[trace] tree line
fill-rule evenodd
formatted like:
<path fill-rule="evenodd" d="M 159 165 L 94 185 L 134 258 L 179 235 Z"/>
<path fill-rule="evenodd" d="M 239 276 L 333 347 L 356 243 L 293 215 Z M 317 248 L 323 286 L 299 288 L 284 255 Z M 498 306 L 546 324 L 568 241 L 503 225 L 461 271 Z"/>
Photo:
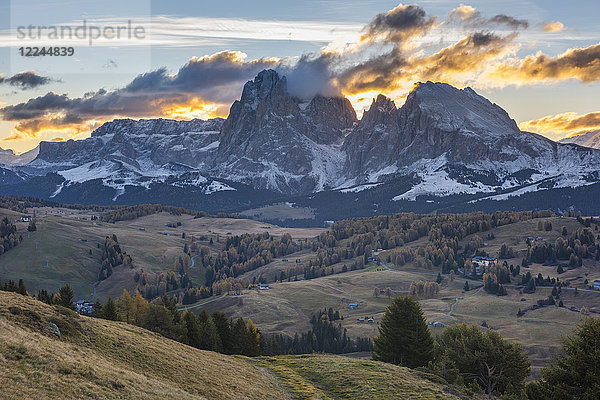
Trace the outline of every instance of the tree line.
<path fill-rule="evenodd" d="M 268 355 L 293 354 L 308 354 L 317 352 L 321 353 L 342 354 L 355 352 L 372 351 L 372 341 L 368 338 L 361 338 L 351 339 L 347 334 L 347 330 L 338 323 L 335 322 L 344 318 L 338 312 L 331 308 L 327 309 L 322 309 L 316 314 L 312 315 L 311 320 L 312 329 L 309 331 L 300 335 L 295 334 L 293 338 L 280 334 L 272 335 L 264 339 L 263 354 Z"/>
<path fill-rule="evenodd" d="M 201 217 L 209 216 L 207 212 L 189 210 L 182 207 L 178 207 L 166 205 L 154 204 L 139 204 L 141 205 L 128 206 L 124 206 L 105 212 L 100 215 L 100 220 L 104 222 L 114 223 L 120 221 L 133 220 L 144 216 L 151 215 L 163 212 L 167 212 L 173 215 L 179 216 L 185 214 Z"/>
<path fill-rule="evenodd" d="M 11 249 L 15 247 L 21 243 L 23 239 L 22 235 L 17 235 L 17 228 L 6 216 L 0 220 L 0 255 Z"/>

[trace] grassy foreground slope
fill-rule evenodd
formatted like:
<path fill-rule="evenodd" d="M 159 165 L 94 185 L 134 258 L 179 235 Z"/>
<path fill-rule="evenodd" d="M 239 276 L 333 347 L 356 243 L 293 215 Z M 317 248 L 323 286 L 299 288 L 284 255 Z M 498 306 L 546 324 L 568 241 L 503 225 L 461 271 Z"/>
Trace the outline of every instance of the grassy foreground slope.
<path fill-rule="evenodd" d="M 386 363 L 351 358 L 347 357 L 321 354 L 315 355 L 264 357 L 255 360 L 256 364 L 268 369 L 276 375 L 296 399 L 415 399 L 453 399 L 470 398 L 454 388 L 443 384 L 443 380 L 429 373 L 416 371 Z"/>
<path fill-rule="evenodd" d="M 136 399 L 264 399 L 323 399 L 338 398 L 371 399 L 405 398 L 416 399 L 461 399 L 459 392 L 426 374 L 387 364 L 344 357 L 323 355 L 268 357 L 253 359 L 228 356 L 192 348 L 132 325 L 80 316 L 66 309 L 47 305 L 28 297 L 0 291 L 0 375 L 2 383 L 2 398 L 11 399 L 29 398 L 44 399 L 86 398 L 103 399 L 121 398 Z M 50 323 L 54 324 L 62 331 L 60 339 L 48 329 Z"/>
<path fill-rule="evenodd" d="M 89 318 L 12 293 L 0 292 L 0 374 L 2 382 L 2 398 L 50 398 L 110 398 L 165 399 L 286 398 L 286 394 L 274 378 L 244 360 L 216 353 L 195 349 L 134 326 L 121 323 Z M 60 339 L 46 329 L 49 322 L 55 323 L 63 334 Z"/>

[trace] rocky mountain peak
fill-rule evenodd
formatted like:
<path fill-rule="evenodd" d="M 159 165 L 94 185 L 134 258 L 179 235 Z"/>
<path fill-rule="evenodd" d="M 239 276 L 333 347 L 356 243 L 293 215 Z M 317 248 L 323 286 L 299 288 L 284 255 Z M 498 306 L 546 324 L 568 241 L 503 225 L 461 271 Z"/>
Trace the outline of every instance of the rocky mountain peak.
<path fill-rule="evenodd" d="M 353 127 L 357 120 L 356 112 L 347 98 L 343 97 L 325 97 L 317 94 L 310 102 L 304 111 L 304 114 L 308 124 L 306 135 L 315 142 L 329 144 L 337 142 L 345 136 L 346 131 Z"/>
<path fill-rule="evenodd" d="M 393 100 L 381 94 L 379 94 L 376 99 L 374 99 L 370 107 L 363 115 L 361 121 L 361 125 L 371 126 L 379 124 L 391 122 L 395 117 L 397 110 L 397 108 Z"/>
<path fill-rule="evenodd" d="M 446 83 L 428 81 L 424 83 L 418 83 L 409 95 L 400 112 L 403 116 L 417 112 L 427 114 L 428 124 L 434 124 L 447 131 L 468 131 L 482 133 L 491 133 L 497 135 L 502 135 L 521 132 L 515 121 L 511 119 L 507 112 L 497 105 L 491 102 L 470 88 L 459 89 Z"/>
<path fill-rule="evenodd" d="M 231 180 L 249 178 L 255 186 L 284 192 L 297 193 L 309 192 L 328 184 L 327 180 L 338 175 L 343 159 L 339 150 L 329 146 L 341 142 L 347 132 L 357 121 L 355 112 L 347 99 L 339 97 L 330 98 L 317 95 L 307 103 L 290 94 L 287 89 L 287 79 L 272 70 L 264 70 L 253 80 L 245 84 L 241 98 L 232 105 L 230 113 L 221 130 L 220 141 L 214 168 Z"/>

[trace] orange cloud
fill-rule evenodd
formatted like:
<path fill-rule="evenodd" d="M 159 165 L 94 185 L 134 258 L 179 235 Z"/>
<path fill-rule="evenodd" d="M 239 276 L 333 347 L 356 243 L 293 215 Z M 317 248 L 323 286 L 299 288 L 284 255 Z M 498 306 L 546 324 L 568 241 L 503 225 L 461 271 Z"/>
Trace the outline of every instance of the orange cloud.
<path fill-rule="evenodd" d="M 229 104 L 222 104 L 206 102 L 202 98 L 194 97 L 183 103 L 177 104 L 169 104 L 164 106 L 161 111 L 161 114 L 170 118 L 177 119 L 181 118 L 186 119 L 190 119 L 197 118 L 204 119 L 220 117 L 227 117 Z"/>
<path fill-rule="evenodd" d="M 465 21 L 479 14 L 479 13 L 474 7 L 462 4 L 460 4 L 460 6 L 454 9 L 450 12 L 450 18 L 453 19 L 458 19 L 462 21 Z"/>
<path fill-rule="evenodd" d="M 536 120 L 526 121 L 519 124 L 520 130 L 529 131 L 542 134 L 556 140 L 571 136 L 575 136 L 582 133 L 593 130 L 600 130 L 600 112 L 594 112 L 582 115 L 572 112 L 546 116 Z"/>
<path fill-rule="evenodd" d="M 565 27 L 563 23 L 559 21 L 549 21 L 543 23 L 543 31 L 552 33 L 554 32 L 558 32 L 563 31 Z"/>
<path fill-rule="evenodd" d="M 493 80 L 499 81 L 504 84 L 511 83 L 524 85 L 527 84 L 544 83 L 577 79 L 587 83 L 594 82 L 600 80 L 600 43 L 584 48 L 570 49 L 563 53 L 555 57 L 550 57 L 544 54 L 540 53 L 528 56 L 521 60 L 513 60 L 507 61 L 498 66 L 488 76 Z"/>

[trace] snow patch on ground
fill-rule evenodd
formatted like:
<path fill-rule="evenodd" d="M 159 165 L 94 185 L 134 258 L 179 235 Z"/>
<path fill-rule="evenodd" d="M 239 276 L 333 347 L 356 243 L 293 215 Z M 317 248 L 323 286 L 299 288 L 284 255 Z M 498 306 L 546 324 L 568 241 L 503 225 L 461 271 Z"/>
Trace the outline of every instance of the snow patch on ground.
<path fill-rule="evenodd" d="M 369 184 L 365 184 L 352 187 L 348 188 L 345 188 L 338 190 L 342 193 L 355 193 L 374 188 L 382 184 L 383 183 L 367 183 Z"/>
<path fill-rule="evenodd" d="M 211 194 L 216 192 L 225 191 L 236 191 L 236 189 L 222 182 L 216 181 L 212 181 L 203 191 L 204 194 Z"/>

